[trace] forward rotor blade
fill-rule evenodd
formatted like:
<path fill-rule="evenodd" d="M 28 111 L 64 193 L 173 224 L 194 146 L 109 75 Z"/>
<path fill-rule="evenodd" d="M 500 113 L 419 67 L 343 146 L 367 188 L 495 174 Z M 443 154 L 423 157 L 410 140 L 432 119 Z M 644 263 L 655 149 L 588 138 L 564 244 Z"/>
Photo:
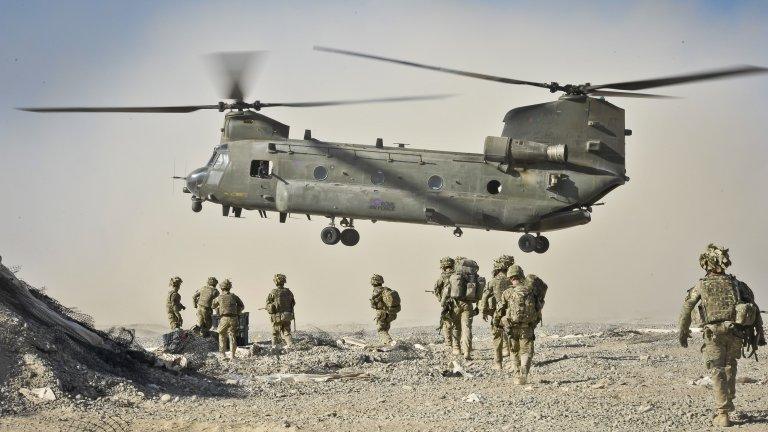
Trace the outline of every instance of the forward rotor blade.
<path fill-rule="evenodd" d="M 384 57 L 362 53 L 320 46 L 315 46 L 314 50 L 358 57 L 382 61 L 409 66 L 436 71 L 462 76 L 510 84 L 528 85 L 545 88 L 550 88 L 550 84 L 546 83 L 532 82 L 471 72 L 464 71 L 442 67 L 428 65 L 407 61 Z"/>
<path fill-rule="evenodd" d="M 246 75 L 254 69 L 258 71 L 263 63 L 266 53 L 263 51 L 240 51 L 238 52 L 224 52 L 214 53 L 209 55 L 209 61 L 217 72 L 221 87 L 222 92 L 221 97 L 237 101 L 243 101 L 247 94 L 248 88 L 245 81 Z"/>
<path fill-rule="evenodd" d="M 598 90 L 587 93 L 591 96 L 621 97 L 637 98 L 660 99 L 677 99 L 676 97 L 663 95 L 640 93 L 624 92 L 610 91 Z"/>
<path fill-rule="evenodd" d="M 710 80 L 735 76 L 762 73 L 768 72 L 768 67 L 748 66 L 741 66 L 689 74 L 659 78 L 644 80 L 632 81 L 598 85 L 592 85 L 586 88 L 588 92 L 595 89 L 607 88 L 621 90 L 639 90 L 699 81 Z"/>
<path fill-rule="evenodd" d="M 328 106 L 347 105 L 373 103 L 399 102 L 442 99 L 455 96 L 451 94 L 443 94 L 439 95 L 412 96 L 400 97 L 382 98 L 347 100 L 329 101 L 307 102 L 279 103 L 258 103 L 259 107 L 317 107 Z"/>
<path fill-rule="evenodd" d="M 203 109 L 219 109 L 219 105 L 199 105 L 195 106 L 166 106 L 144 107 L 33 107 L 17 108 L 18 110 L 41 113 L 52 112 L 104 112 L 127 113 L 188 113 Z"/>

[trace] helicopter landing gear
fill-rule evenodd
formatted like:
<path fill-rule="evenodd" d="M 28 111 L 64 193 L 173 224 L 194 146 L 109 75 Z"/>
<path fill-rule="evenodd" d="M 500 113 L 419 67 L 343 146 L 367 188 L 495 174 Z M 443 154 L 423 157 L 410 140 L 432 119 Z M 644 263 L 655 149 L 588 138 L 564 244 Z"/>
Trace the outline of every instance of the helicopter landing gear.
<path fill-rule="evenodd" d="M 341 233 L 337 227 L 333 226 L 328 226 L 321 231 L 321 238 L 323 242 L 328 245 L 334 245 L 338 243 L 341 237 Z"/>
<path fill-rule="evenodd" d="M 354 219 L 341 218 L 340 225 L 345 228 L 340 234 L 340 242 L 346 246 L 354 246 L 359 242 L 360 238 L 359 232 L 354 228 Z"/>
<path fill-rule="evenodd" d="M 453 235 L 458 238 L 462 237 L 463 233 L 463 231 L 460 227 L 456 227 L 453 232 Z"/>
<path fill-rule="evenodd" d="M 192 201 L 191 207 L 193 212 L 197 213 L 201 211 L 202 209 L 202 201 L 198 199 L 193 198 Z"/>
<path fill-rule="evenodd" d="M 353 246 L 357 244 L 360 240 L 360 236 L 357 230 L 353 228 L 347 228 L 340 232 L 340 242 L 346 246 Z"/>
<path fill-rule="evenodd" d="M 521 250 L 526 253 L 535 252 L 541 254 L 546 252 L 549 248 L 549 241 L 546 237 L 539 235 L 535 236 L 531 234 L 527 233 L 520 237 L 518 244 Z"/>

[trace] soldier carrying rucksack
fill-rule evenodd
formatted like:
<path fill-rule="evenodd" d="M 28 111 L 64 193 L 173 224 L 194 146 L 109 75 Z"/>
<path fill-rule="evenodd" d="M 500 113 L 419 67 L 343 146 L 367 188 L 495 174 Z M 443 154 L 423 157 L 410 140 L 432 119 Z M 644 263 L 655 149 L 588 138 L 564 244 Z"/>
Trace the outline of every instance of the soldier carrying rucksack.
<path fill-rule="evenodd" d="M 291 322 L 295 319 L 294 308 L 296 303 L 293 294 L 290 289 L 284 286 L 287 280 L 286 276 L 282 274 L 277 274 L 272 278 L 276 286 L 268 295 L 265 309 L 269 313 L 272 326 L 272 346 L 276 348 L 284 341 L 286 348 L 291 348 L 293 345 L 291 330 Z"/>
<path fill-rule="evenodd" d="M 453 351 L 455 355 L 462 354 L 466 360 L 471 360 L 472 342 L 472 325 L 473 317 L 479 313 L 476 304 L 481 298 L 485 287 L 485 278 L 478 275 L 479 267 L 475 261 L 464 258 L 456 260 L 454 273 L 449 278 L 449 288 L 442 299 L 443 310 L 452 323 L 453 337 L 454 341 L 460 341 L 460 347 L 454 342 Z"/>
<path fill-rule="evenodd" d="M 700 266 L 706 271 L 706 275 L 689 291 L 684 302 L 679 321 L 679 344 L 687 348 L 690 336 L 691 312 L 698 305 L 703 325 L 702 330 L 704 341 L 701 351 L 710 373 L 715 395 L 716 410 L 712 425 L 724 427 L 732 426 L 729 413 L 734 410 L 733 399 L 735 399 L 737 363 L 742 354 L 742 349 L 747 348 L 754 353 L 758 347 L 766 344 L 762 320 L 751 289 L 747 285 L 725 271 L 731 264 L 728 249 L 710 243 L 707 249 L 699 258 Z"/>
<path fill-rule="evenodd" d="M 521 267 L 517 265 L 513 265 L 508 268 L 507 274 L 511 287 L 502 293 L 501 300 L 494 314 L 493 322 L 504 327 L 509 339 L 512 368 L 516 376 L 516 382 L 521 385 L 526 384 L 534 352 L 535 328 L 541 320 L 546 286 L 538 277 L 533 276 L 526 278 Z"/>
<path fill-rule="evenodd" d="M 382 285 L 385 281 L 381 275 L 373 274 L 370 281 L 373 288 L 373 293 L 370 302 L 371 306 L 375 311 L 374 319 L 377 325 L 377 331 L 381 341 L 384 344 L 391 344 L 393 340 L 389 333 L 391 324 L 396 318 L 401 309 L 400 295 L 396 291 Z"/>

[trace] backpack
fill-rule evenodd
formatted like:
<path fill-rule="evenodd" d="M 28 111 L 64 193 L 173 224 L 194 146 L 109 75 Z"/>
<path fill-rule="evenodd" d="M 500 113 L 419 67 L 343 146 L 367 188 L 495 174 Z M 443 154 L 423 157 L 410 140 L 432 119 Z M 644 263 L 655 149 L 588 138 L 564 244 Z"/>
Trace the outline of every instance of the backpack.
<path fill-rule="evenodd" d="M 506 316 L 507 322 L 511 324 L 534 324 L 538 322 L 540 317 L 536 299 L 534 292 L 534 288 L 532 284 L 527 282 L 510 288 L 503 294 L 508 301 Z"/>
<path fill-rule="evenodd" d="M 724 275 L 707 276 L 698 282 L 698 289 L 701 296 L 700 312 L 704 323 L 709 324 L 726 321 L 734 321 L 736 317 L 736 306 L 740 301 L 737 288 L 735 281 L 731 277 Z"/>
<path fill-rule="evenodd" d="M 277 288 L 274 298 L 275 313 L 289 313 L 293 312 L 294 300 L 293 295 L 289 289 L 285 288 Z"/>
<path fill-rule="evenodd" d="M 449 277 L 450 285 L 450 297 L 454 299 L 472 302 L 476 302 L 480 300 L 485 286 L 485 278 L 481 277 L 477 274 L 479 267 L 474 260 L 464 259 L 458 267 L 455 273 Z"/>
<path fill-rule="evenodd" d="M 544 281 L 534 274 L 529 274 L 526 278 L 528 283 L 532 284 L 533 290 L 533 294 L 535 298 L 536 302 L 536 306 L 540 315 L 545 303 L 545 298 L 548 288 L 548 287 Z"/>
<path fill-rule="evenodd" d="M 397 291 L 387 288 L 382 291 L 382 300 L 389 311 L 397 313 L 401 311 L 401 302 L 400 297 Z"/>

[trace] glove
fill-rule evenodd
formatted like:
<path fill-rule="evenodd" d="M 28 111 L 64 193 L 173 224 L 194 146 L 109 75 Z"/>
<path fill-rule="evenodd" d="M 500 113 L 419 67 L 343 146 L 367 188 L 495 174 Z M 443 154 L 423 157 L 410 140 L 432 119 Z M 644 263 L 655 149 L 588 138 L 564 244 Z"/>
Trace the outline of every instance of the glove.
<path fill-rule="evenodd" d="M 472 312 L 472 316 L 477 316 L 479 314 L 479 310 L 478 308 L 474 308 Z"/>
<path fill-rule="evenodd" d="M 766 340 L 764 336 L 762 335 L 758 337 L 757 344 L 759 346 L 765 346 L 766 344 Z"/>
<path fill-rule="evenodd" d="M 688 343 L 689 333 L 687 330 L 686 332 L 680 331 L 679 336 L 679 343 L 681 347 L 686 348 L 688 347 Z"/>

